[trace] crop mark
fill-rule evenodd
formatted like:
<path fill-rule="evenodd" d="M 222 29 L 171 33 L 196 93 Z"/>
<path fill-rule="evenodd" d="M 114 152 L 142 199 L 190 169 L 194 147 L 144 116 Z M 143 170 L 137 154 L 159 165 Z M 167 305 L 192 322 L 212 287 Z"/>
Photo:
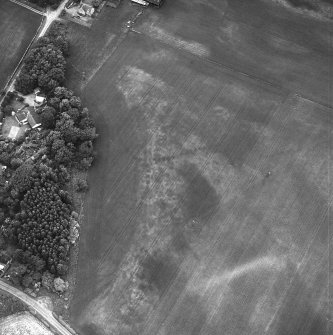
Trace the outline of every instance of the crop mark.
<path fill-rule="evenodd" d="M 165 31 L 161 28 L 152 24 L 149 26 L 144 25 L 143 31 L 149 35 L 153 38 L 161 41 L 166 44 L 167 44 L 176 48 L 182 49 L 195 55 L 201 57 L 209 57 L 210 53 L 209 49 L 205 46 L 197 42 L 193 41 L 186 41 Z M 132 30 L 137 33 L 143 33 L 136 30 Z"/>

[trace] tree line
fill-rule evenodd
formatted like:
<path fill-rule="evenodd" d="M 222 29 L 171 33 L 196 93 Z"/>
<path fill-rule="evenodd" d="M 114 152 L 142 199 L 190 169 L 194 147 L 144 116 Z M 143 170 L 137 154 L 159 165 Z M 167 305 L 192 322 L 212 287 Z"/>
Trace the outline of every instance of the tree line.
<path fill-rule="evenodd" d="M 11 270 L 11 279 L 14 283 L 28 287 L 42 280 L 67 275 L 70 245 L 70 226 L 73 219 L 73 202 L 67 186 L 71 180 L 71 173 L 73 169 L 87 170 L 91 165 L 95 157 L 93 143 L 96 137 L 95 126 L 87 108 L 83 107 L 81 99 L 64 86 L 66 61 L 69 51 L 66 25 L 56 22 L 47 35 L 39 39 L 25 59 L 22 71 L 16 80 L 15 89 L 23 94 L 31 93 L 37 86 L 47 93 L 47 104 L 37 109 L 42 125 L 42 130 L 31 130 L 27 137 L 18 141 L 13 141 L 0 136 L 0 163 L 8 167 L 0 179 L 0 261 L 5 261 L 11 256 L 16 263 Z M 15 94 L 11 93 L 6 96 L 1 108 L 9 110 L 13 99 L 18 99 Z M 87 190 L 87 182 L 78 178 L 76 188 L 78 192 Z M 6 247 L 8 243 L 16 246 L 15 252 L 9 255 Z"/>

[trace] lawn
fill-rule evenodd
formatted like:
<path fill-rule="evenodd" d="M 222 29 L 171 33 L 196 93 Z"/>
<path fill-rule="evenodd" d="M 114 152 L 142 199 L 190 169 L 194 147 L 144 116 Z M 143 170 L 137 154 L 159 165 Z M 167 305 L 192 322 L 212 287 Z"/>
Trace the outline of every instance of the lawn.
<path fill-rule="evenodd" d="M 24 53 L 36 32 L 41 22 L 42 18 L 41 16 L 9 1 L 0 1 L 0 89 L 2 89 L 11 75 Z"/>
<path fill-rule="evenodd" d="M 9 135 L 12 129 L 12 127 L 18 128 L 18 131 L 15 137 L 17 140 L 25 136 L 26 131 L 31 128 L 29 127 L 31 126 L 27 125 L 20 126 L 14 116 L 9 116 L 4 119 L 3 125 L 1 130 L 1 134 L 6 137 Z"/>
<path fill-rule="evenodd" d="M 246 1 L 184 1 L 166 2 L 163 10 L 147 9 L 138 19 L 130 33 L 120 29 L 135 12 L 123 3 L 118 12 L 104 11 L 99 22 L 89 30 L 73 25 L 70 30 L 74 46 L 70 62 L 70 85 L 79 91 L 95 119 L 100 136 L 96 143 L 98 157 L 89 175 L 90 189 L 86 199 L 81 237 L 76 291 L 71 306 L 72 319 L 84 335 L 118 334 L 171 335 L 178 334 L 229 335 L 330 335 L 329 306 L 328 243 L 332 237 L 328 218 L 329 188 L 329 138 L 332 128 L 330 101 L 327 89 L 329 82 L 327 32 L 320 21 L 312 21 L 311 31 L 301 30 L 309 19 L 258 0 L 251 5 Z M 112 20 L 119 13 L 120 21 Z"/>

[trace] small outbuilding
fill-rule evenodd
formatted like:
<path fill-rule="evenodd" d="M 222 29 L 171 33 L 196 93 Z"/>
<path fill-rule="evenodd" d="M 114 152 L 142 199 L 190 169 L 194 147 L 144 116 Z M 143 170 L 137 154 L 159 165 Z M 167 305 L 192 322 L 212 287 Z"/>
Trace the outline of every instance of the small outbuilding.
<path fill-rule="evenodd" d="M 95 11 L 94 7 L 88 4 L 81 2 L 80 8 L 78 9 L 77 13 L 82 16 L 87 16 L 91 17 L 94 13 Z"/>
<path fill-rule="evenodd" d="M 40 106 L 45 103 L 46 99 L 46 97 L 42 95 L 36 95 L 34 101 L 38 107 L 39 106 Z"/>

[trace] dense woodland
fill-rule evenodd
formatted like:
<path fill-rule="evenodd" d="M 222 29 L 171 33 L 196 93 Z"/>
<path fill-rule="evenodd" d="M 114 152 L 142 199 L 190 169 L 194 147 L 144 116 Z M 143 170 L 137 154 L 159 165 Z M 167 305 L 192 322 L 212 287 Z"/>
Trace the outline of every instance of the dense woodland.
<path fill-rule="evenodd" d="M 38 41 L 32 48 L 25 60 L 24 65 L 15 83 L 15 89 L 24 94 L 32 93 L 34 89 L 38 87 L 48 94 L 52 94 L 53 90 L 64 83 L 65 77 L 65 69 L 66 63 L 65 58 L 68 54 L 68 42 L 66 38 L 66 28 L 61 23 L 57 23 L 46 37 L 41 37 Z"/>
<path fill-rule="evenodd" d="M 69 52 L 66 27 L 60 23 L 55 23 L 46 37 L 39 39 L 27 56 L 22 72 L 16 81 L 16 89 L 23 94 L 32 92 L 38 86 L 47 94 L 47 104 L 37 109 L 42 125 L 41 131 L 30 129 L 25 139 L 13 141 L 0 136 L 0 163 L 8 167 L 0 178 L 0 262 L 6 262 L 10 257 L 15 260 L 9 272 L 12 282 L 28 288 L 42 280 L 44 286 L 48 287 L 54 276 L 63 276 L 67 273 L 70 244 L 70 233 L 71 225 L 76 219 L 72 201 L 68 188 L 73 170 L 87 170 L 94 160 L 93 142 L 96 137 L 94 123 L 89 114 L 88 109 L 83 107 L 80 99 L 73 92 L 62 86 L 65 80 L 66 57 Z M 17 94 L 9 93 L 4 99 L 1 108 L 5 115 L 9 116 L 13 100 L 18 99 Z M 87 190 L 86 180 L 77 179 L 75 188 L 78 192 Z M 7 247 L 14 246 L 14 250 Z"/>

